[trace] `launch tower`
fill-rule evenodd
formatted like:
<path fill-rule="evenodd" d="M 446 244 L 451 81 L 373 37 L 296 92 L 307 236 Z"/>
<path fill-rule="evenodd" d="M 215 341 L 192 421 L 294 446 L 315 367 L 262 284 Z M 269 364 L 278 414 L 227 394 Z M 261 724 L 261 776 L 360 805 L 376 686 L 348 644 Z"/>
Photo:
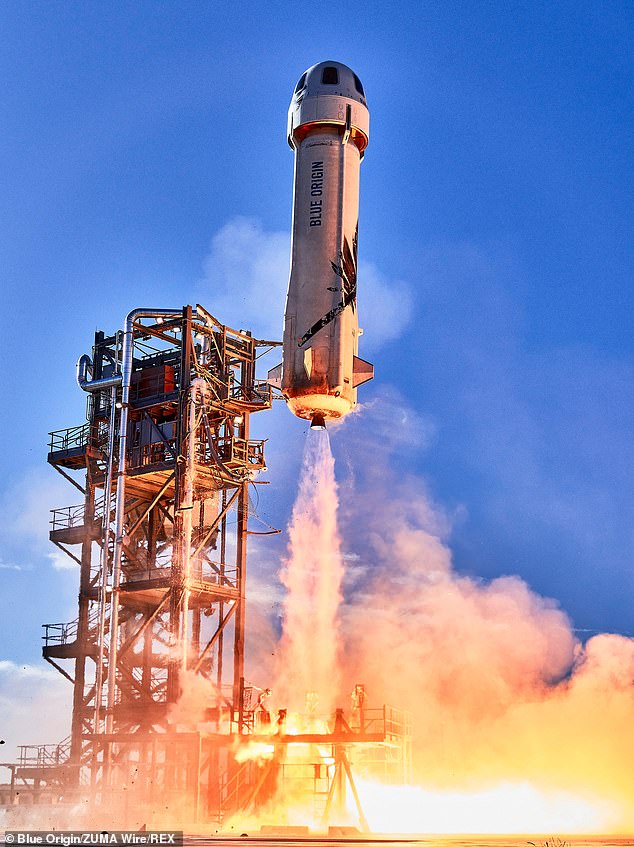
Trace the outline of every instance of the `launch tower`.
<path fill-rule="evenodd" d="M 206 723 L 212 736 L 245 732 L 244 647 L 246 544 L 249 512 L 249 489 L 265 466 L 263 441 L 249 439 L 249 415 L 271 407 L 270 387 L 255 379 L 255 357 L 270 344 L 224 326 L 200 307 L 177 310 L 137 310 L 129 315 L 123 331 L 109 337 L 96 332 L 92 356 L 79 359 L 78 382 L 88 392 L 87 423 L 51 434 L 48 462 L 82 493 L 81 504 L 53 511 L 50 539 L 80 566 L 79 615 L 72 623 L 45 625 L 43 654 L 73 685 L 73 717 L 66 780 L 76 786 L 88 781 L 99 800 L 127 785 L 133 771 L 137 791 L 148 774 L 148 802 L 167 801 L 171 790 L 197 797 L 204 752 L 195 734 L 169 732 L 179 721 L 177 702 L 186 684 L 198 677 L 208 700 Z M 207 792 L 220 791 L 220 786 L 206 785 Z"/>

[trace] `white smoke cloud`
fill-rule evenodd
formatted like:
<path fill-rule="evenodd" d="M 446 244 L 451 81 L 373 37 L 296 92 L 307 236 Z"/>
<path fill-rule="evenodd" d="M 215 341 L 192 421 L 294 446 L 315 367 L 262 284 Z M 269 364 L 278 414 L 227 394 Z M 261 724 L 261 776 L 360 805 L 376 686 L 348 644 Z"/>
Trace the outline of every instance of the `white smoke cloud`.
<path fill-rule="evenodd" d="M 210 253 L 203 262 L 204 278 L 199 284 L 201 302 L 221 321 L 237 328 L 249 329 L 258 337 L 281 341 L 285 297 L 289 264 L 289 233 L 265 231 L 260 220 L 237 216 L 226 224 L 212 237 Z"/>
<path fill-rule="evenodd" d="M 349 684 L 364 682 L 374 706 L 385 701 L 412 711 L 414 722 L 415 782 L 434 790 L 476 790 L 505 783 L 529 782 L 543 792 L 569 792 L 597 807 L 609 801 L 610 814 L 600 819 L 616 829 L 634 826 L 634 783 L 629 763 L 634 753 L 634 736 L 630 729 L 634 716 L 634 639 L 612 634 L 599 634 L 582 645 L 575 636 L 568 617 L 555 600 L 538 595 L 520 576 L 504 575 L 488 581 L 458 572 L 453 564 L 449 541 L 454 520 L 433 501 L 423 480 L 407 471 L 397 473 L 399 455 L 409 447 L 396 439 L 380 447 L 381 416 L 372 405 L 341 432 L 340 452 L 349 440 L 366 460 L 342 492 L 341 530 L 347 548 L 358 556 L 346 581 L 345 634 L 345 672 Z"/>
<path fill-rule="evenodd" d="M 15 761 L 18 745 L 58 743 L 69 734 L 72 696 L 72 686 L 59 673 L 45 665 L 20 664 L 6 659 L 0 659 L 0 740 L 4 742 L 1 755 L 3 761 Z"/>
<path fill-rule="evenodd" d="M 358 286 L 359 316 L 360 325 L 364 332 L 360 345 L 364 351 L 371 352 L 400 337 L 410 321 L 413 303 L 413 297 L 410 287 L 405 281 L 388 279 L 373 263 L 361 260 L 359 264 Z"/>
<path fill-rule="evenodd" d="M 1 559 L 0 560 L 0 570 L 10 570 L 20 572 L 32 570 L 32 566 L 28 565 L 24 565 L 18 564 L 11 562 L 7 562 Z"/>
<path fill-rule="evenodd" d="M 0 549 L 3 561 L 12 562 L 19 558 L 18 566 L 13 566 L 14 570 L 30 569 L 29 563 L 23 562 L 26 554 L 48 557 L 56 570 L 65 569 L 70 566 L 62 560 L 63 553 L 57 551 L 52 553 L 48 534 L 50 529 L 51 509 L 81 503 L 82 495 L 59 476 L 50 468 L 30 468 L 25 474 L 6 489 L 0 498 Z M 64 557 L 73 565 L 69 557 Z"/>
<path fill-rule="evenodd" d="M 204 276 L 197 286 L 197 293 L 203 305 L 223 322 L 238 328 L 249 328 L 257 337 L 281 341 L 283 326 L 283 318 L 289 270 L 290 232 L 267 232 L 259 220 L 239 216 L 225 224 L 212 238 L 210 251 L 203 263 Z M 363 260 L 359 264 L 359 301 L 360 319 L 365 335 L 361 343 L 363 351 L 371 351 L 399 337 L 409 320 L 411 301 L 411 293 L 406 283 L 388 279 L 373 263 Z"/>
<path fill-rule="evenodd" d="M 46 553 L 46 557 L 50 562 L 54 570 L 59 571 L 72 571 L 78 569 L 78 565 L 73 559 L 57 548 Z"/>

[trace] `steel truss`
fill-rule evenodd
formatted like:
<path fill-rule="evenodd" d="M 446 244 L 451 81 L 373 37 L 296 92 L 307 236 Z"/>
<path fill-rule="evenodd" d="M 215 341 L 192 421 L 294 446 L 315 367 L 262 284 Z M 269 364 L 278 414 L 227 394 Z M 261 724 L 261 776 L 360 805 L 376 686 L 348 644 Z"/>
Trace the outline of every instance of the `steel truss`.
<path fill-rule="evenodd" d="M 191 716 L 179 712 L 179 697 L 196 677 L 202 705 L 196 720 L 205 722 L 208 738 L 239 735 L 249 730 L 244 704 L 245 585 L 250 486 L 265 467 L 263 442 L 249 438 L 249 415 L 271 407 L 271 388 L 255 378 L 255 359 L 274 344 L 224 326 L 200 307 L 175 310 L 138 310 L 129 316 L 123 331 L 109 337 L 97 332 L 91 357 L 81 357 L 77 380 L 88 393 L 87 424 L 51 434 L 48 462 L 83 493 L 82 505 L 53 512 L 51 540 L 80 565 L 79 616 L 72 624 L 45 625 L 43 655 L 73 683 L 73 708 L 67 785 L 91 784 L 91 795 L 98 803 L 136 774 L 137 784 L 148 772 L 148 794 L 200 782 L 201 753 Z M 209 797 L 221 790 L 208 778 L 206 791 Z"/>

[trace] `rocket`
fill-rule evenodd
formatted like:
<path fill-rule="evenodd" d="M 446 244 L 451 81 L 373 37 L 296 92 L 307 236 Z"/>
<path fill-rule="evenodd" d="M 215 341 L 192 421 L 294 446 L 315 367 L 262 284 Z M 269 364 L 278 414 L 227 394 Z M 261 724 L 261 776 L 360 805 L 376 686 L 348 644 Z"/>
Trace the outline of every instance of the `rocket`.
<path fill-rule="evenodd" d="M 344 64 L 328 61 L 315 65 L 302 74 L 295 88 L 288 114 L 288 141 L 295 154 L 294 190 L 290 273 L 284 321 L 283 363 L 269 372 L 269 383 L 280 388 L 290 410 L 297 416 L 311 421 L 312 426 L 325 426 L 325 421 L 344 417 L 356 404 L 356 388 L 373 377 L 373 365 L 358 357 L 357 266 L 359 188 L 360 165 L 369 139 L 369 113 L 362 83 L 356 74 Z"/>

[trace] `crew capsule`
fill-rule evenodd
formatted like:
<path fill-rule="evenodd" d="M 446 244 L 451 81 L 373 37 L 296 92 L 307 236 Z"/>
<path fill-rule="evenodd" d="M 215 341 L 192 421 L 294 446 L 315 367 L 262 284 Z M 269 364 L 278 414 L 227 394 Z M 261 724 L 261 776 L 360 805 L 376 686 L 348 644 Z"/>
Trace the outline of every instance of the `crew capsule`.
<path fill-rule="evenodd" d="M 360 164 L 369 140 L 369 115 L 363 86 L 358 76 L 346 65 L 330 61 L 314 65 L 299 78 L 288 113 L 288 141 L 295 153 L 295 169 L 290 277 L 286 302 L 282 364 L 269 373 L 270 382 L 280 387 L 290 409 L 296 416 L 323 424 L 346 415 L 356 404 L 356 387 L 373 377 L 373 366 L 358 357 L 357 265 L 359 188 Z"/>

